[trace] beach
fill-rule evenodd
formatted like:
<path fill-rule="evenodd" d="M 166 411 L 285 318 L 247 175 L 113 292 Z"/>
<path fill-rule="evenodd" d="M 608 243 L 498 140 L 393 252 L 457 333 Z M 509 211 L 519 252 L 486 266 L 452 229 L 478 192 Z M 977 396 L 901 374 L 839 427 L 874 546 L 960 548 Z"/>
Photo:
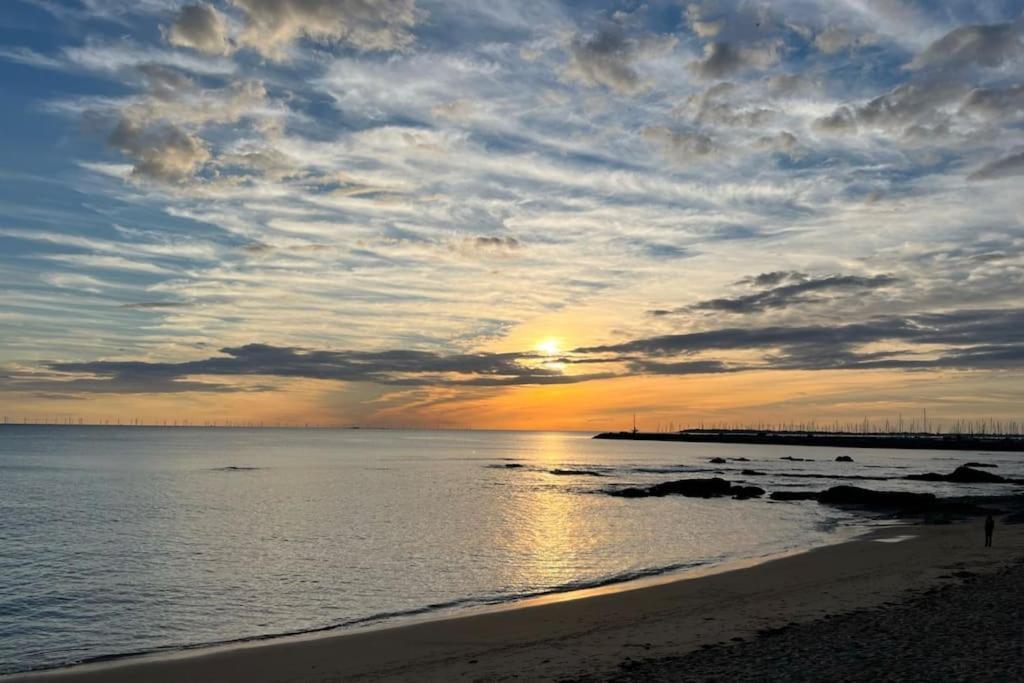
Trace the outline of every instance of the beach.
<path fill-rule="evenodd" d="M 985 623 L 1012 624 L 1019 634 L 1021 602 L 995 602 L 998 596 L 1021 596 L 1024 574 L 1018 566 L 1024 534 L 1020 526 L 998 523 L 994 548 L 983 547 L 980 518 L 956 524 L 886 526 L 846 542 L 731 569 L 633 589 L 591 592 L 585 597 L 562 595 L 524 607 L 361 632 L 262 641 L 244 645 L 125 659 L 10 677 L 11 681 L 86 683 L 93 681 L 277 681 L 302 682 L 348 680 L 444 681 L 461 680 L 702 680 L 715 677 L 868 679 L 864 662 L 914 662 L 905 654 L 916 647 L 928 656 L 934 675 L 948 673 L 950 678 L 1014 678 L 1021 658 L 986 658 L 986 651 L 936 637 L 922 646 L 923 624 L 959 624 L 974 631 L 979 642 L 1013 643 L 1019 656 L 1019 638 L 1008 642 L 1001 630 L 986 631 Z"/>

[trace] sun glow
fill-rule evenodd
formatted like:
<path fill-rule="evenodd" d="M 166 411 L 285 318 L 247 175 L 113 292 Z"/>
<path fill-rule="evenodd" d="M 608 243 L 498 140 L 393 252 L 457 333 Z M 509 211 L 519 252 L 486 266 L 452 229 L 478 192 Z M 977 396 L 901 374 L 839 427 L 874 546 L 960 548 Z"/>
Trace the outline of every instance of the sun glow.
<path fill-rule="evenodd" d="M 555 338 L 549 338 L 539 342 L 536 346 L 537 350 L 546 355 L 553 356 L 560 354 L 560 340 Z"/>

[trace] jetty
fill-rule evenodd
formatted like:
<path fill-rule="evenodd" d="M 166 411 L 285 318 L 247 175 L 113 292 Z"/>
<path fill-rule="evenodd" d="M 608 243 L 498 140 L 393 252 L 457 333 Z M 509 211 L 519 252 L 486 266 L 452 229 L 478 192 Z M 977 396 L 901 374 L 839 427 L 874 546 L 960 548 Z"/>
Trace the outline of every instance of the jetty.
<path fill-rule="evenodd" d="M 686 429 L 675 432 L 652 432 L 630 431 L 606 432 L 595 435 L 595 439 L 713 443 L 860 448 L 915 449 L 970 451 L 1015 451 L 1024 452 L 1024 436 L 1017 434 L 969 434 L 922 432 L 872 432 L 796 431 L 727 429 Z"/>

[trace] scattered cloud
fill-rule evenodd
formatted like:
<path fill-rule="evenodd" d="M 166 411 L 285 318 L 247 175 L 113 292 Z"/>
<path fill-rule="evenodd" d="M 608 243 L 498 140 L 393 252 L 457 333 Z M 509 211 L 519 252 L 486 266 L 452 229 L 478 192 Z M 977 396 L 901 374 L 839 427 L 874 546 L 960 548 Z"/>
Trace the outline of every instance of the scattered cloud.
<path fill-rule="evenodd" d="M 570 62 L 565 72 L 569 78 L 593 87 L 603 86 L 620 93 L 629 94 L 648 88 L 648 84 L 637 70 L 637 63 L 645 58 L 666 53 L 674 47 L 676 39 L 670 36 L 644 35 L 629 35 L 625 28 L 617 24 L 607 24 L 591 35 L 575 35 L 569 45 Z"/>
<path fill-rule="evenodd" d="M 379 385 L 351 391 L 383 395 L 398 412 L 407 393 L 500 394 L 500 388 L 647 374 L 715 374 L 724 383 L 737 371 L 836 368 L 1017 370 L 1013 312 L 1022 306 L 1024 230 L 1019 201 L 1006 185 L 1023 171 L 1024 111 L 1018 12 L 1004 3 L 874 1 L 855 3 L 693 1 L 681 7 L 639 6 L 628 13 L 602 3 L 415 3 L 409 0 L 91 0 L 87 3 L 51 3 L 46 36 L 28 31 L 0 50 L 0 70 L 13 102 L 8 160 L 0 169 L 5 188 L 2 265 L 10 295 L 0 309 L 7 326 L 0 363 L 21 368 L 5 383 L 36 396 L 205 392 L 288 391 L 291 379 Z M 633 350 L 568 352 L 559 361 L 514 352 L 547 337 L 569 339 L 582 349 L 637 342 Z M 663 353 L 639 342 L 682 334 L 691 345 Z M 346 387 L 329 385 L 323 411 L 352 399 Z M 140 365 L 51 366 L 39 358 Z M 956 395 L 962 381 L 950 371 L 935 381 Z"/>
<path fill-rule="evenodd" d="M 175 20 L 166 31 L 167 41 L 172 45 L 191 48 L 208 55 L 226 55 L 232 50 L 227 31 L 227 25 L 223 15 L 207 3 L 201 2 L 196 4 L 183 6 Z"/>
<path fill-rule="evenodd" d="M 833 54 L 850 49 L 855 49 L 873 44 L 880 38 L 872 34 L 861 35 L 844 26 L 831 24 L 815 35 L 814 44 L 820 51 L 826 54 Z"/>
<path fill-rule="evenodd" d="M 770 286 L 755 292 L 730 298 L 718 298 L 699 302 L 691 306 L 691 310 L 737 313 L 748 313 L 785 308 L 800 304 L 830 303 L 835 293 L 850 292 L 862 292 L 892 286 L 898 279 L 889 275 L 864 276 L 846 275 L 832 275 L 816 278 L 802 273 L 796 274 L 790 273 L 788 283 Z M 757 276 L 761 278 L 771 277 L 775 274 Z"/>
<path fill-rule="evenodd" d="M 415 41 L 411 30 L 420 18 L 414 0 L 230 0 L 244 15 L 245 25 L 238 38 L 240 44 L 253 49 L 270 59 L 283 59 L 288 48 L 296 39 L 307 38 L 316 41 L 342 42 L 361 50 L 404 50 Z"/>
<path fill-rule="evenodd" d="M 1024 32 L 1024 20 L 1019 18 L 1012 22 L 995 24 L 959 26 L 930 45 L 909 64 L 908 68 L 915 70 L 928 69 L 958 69 L 970 67 L 980 67 L 995 68 L 1016 60 L 1024 53 L 1024 44 L 1021 39 Z"/>
<path fill-rule="evenodd" d="M 725 78 L 748 68 L 763 69 L 778 63 L 780 58 L 779 46 L 775 44 L 757 46 L 741 47 L 725 42 L 714 42 L 704 46 L 704 57 L 690 63 L 689 68 L 700 78 L 706 80 Z"/>
<path fill-rule="evenodd" d="M 971 180 L 990 180 L 1022 175 L 1024 175 L 1024 152 L 1017 152 L 988 163 L 972 173 L 967 177 Z"/>
<path fill-rule="evenodd" d="M 686 162 L 712 154 L 715 148 L 711 138 L 704 134 L 696 131 L 676 130 L 661 126 L 645 128 L 642 132 L 643 138 L 660 151 L 664 156 L 677 161 Z"/>
<path fill-rule="evenodd" d="M 133 159 L 132 177 L 172 183 L 180 183 L 193 177 L 196 172 L 212 157 L 205 143 L 195 135 L 188 133 L 173 125 L 146 127 L 128 119 L 121 119 L 109 138 L 109 144 Z"/>

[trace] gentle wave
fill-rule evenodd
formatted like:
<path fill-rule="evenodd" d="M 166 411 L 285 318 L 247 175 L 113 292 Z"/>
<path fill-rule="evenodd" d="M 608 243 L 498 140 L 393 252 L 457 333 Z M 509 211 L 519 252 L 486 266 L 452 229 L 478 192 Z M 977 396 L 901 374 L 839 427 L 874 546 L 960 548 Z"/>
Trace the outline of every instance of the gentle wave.
<path fill-rule="evenodd" d="M 686 563 L 677 563 L 625 572 L 592 580 L 573 582 L 535 591 L 471 597 L 436 603 L 417 608 L 379 613 L 355 619 L 344 620 L 319 627 L 278 632 L 234 639 L 163 646 L 149 649 L 106 654 L 69 661 L 57 666 L 46 666 L 5 672 L 16 673 L 64 669 L 85 664 L 95 664 L 142 656 L 192 651 L 201 649 L 259 642 L 283 638 L 305 636 L 335 631 L 343 631 L 431 614 L 439 614 L 452 610 L 466 610 L 477 607 L 489 607 L 510 604 L 539 597 L 599 588 L 700 568 L 722 562 L 725 558 L 720 557 L 715 559 Z"/>

